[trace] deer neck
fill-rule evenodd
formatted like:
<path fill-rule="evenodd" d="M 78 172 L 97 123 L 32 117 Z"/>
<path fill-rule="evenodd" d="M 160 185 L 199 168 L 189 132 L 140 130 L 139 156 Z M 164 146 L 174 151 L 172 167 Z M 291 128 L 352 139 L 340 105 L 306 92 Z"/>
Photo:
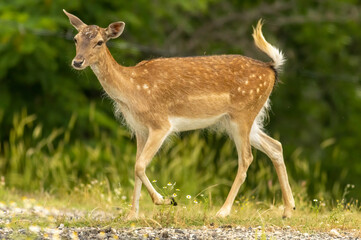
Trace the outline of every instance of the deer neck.
<path fill-rule="evenodd" d="M 115 100 L 119 100 L 124 102 L 124 93 L 132 87 L 131 84 L 127 81 L 125 72 L 125 67 L 119 65 L 116 61 L 112 56 L 107 47 L 106 50 L 101 53 L 98 61 L 90 66 L 93 71 L 94 72 L 103 88 L 108 95 Z"/>

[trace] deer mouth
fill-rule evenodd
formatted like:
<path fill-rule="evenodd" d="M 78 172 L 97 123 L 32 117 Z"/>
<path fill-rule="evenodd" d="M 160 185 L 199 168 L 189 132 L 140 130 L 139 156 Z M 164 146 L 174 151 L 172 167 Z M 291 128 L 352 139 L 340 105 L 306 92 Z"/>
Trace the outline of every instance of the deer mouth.
<path fill-rule="evenodd" d="M 85 60 L 84 59 L 80 60 L 78 60 L 74 59 L 72 62 L 73 69 L 74 68 L 78 70 L 81 70 L 86 68 L 87 67 L 85 63 Z"/>

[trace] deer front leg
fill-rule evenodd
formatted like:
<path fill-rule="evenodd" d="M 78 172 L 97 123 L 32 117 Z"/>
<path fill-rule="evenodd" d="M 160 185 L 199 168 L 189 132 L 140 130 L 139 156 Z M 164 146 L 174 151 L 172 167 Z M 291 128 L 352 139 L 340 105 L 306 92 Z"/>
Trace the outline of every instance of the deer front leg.
<path fill-rule="evenodd" d="M 139 200 L 141 192 L 142 183 L 140 178 L 135 173 L 135 177 L 134 188 L 132 203 L 132 207 L 127 217 L 127 220 L 133 220 L 137 218 L 138 217 L 139 209 Z M 139 157 L 141 154 L 145 145 L 148 135 L 147 133 L 141 133 L 137 132 L 136 135 L 137 148 L 136 161 L 138 161 Z"/>
<path fill-rule="evenodd" d="M 240 187 L 246 179 L 246 173 L 251 163 L 252 163 L 253 159 L 249 137 L 250 128 L 245 123 L 241 122 L 237 123 L 231 122 L 232 132 L 232 136 L 234 140 L 237 149 L 238 155 L 238 169 L 237 174 L 227 198 L 221 209 L 217 212 L 216 217 L 225 217 L 229 215 L 234 201 L 236 197 Z"/>
<path fill-rule="evenodd" d="M 148 138 L 146 142 L 142 152 L 136 162 L 135 167 L 135 174 L 141 181 L 147 189 L 152 199 L 154 204 L 158 205 L 167 204 L 172 204 L 173 202 L 169 199 L 164 199 L 161 194 L 160 194 L 155 190 L 145 173 L 146 168 L 151 161 L 153 157 L 159 149 L 171 130 L 167 129 L 159 129 L 155 130 L 151 129 L 149 131 Z"/>

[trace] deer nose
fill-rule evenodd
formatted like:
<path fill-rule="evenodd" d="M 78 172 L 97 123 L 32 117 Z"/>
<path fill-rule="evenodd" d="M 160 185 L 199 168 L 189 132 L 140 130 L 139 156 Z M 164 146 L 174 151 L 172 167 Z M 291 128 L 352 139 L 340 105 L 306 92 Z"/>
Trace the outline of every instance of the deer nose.
<path fill-rule="evenodd" d="M 81 68 L 84 62 L 84 59 L 79 59 L 81 60 L 77 59 L 74 59 L 72 63 L 72 65 L 76 68 Z"/>

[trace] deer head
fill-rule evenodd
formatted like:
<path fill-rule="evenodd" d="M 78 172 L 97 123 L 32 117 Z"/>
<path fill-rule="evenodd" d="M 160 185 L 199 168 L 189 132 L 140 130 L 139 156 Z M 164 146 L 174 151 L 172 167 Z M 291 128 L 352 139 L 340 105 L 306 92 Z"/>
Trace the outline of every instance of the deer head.
<path fill-rule="evenodd" d="M 116 22 L 112 23 L 106 28 L 102 28 L 95 25 L 88 25 L 82 22 L 78 17 L 63 10 L 68 17 L 71 23 L 79 33 L 74 37 L 74 41 L 76 46 L 76 56 L 72 61 L 72 65 L 76 70 L 81 70 L 97 62 L 99 57 L 103 55 L 101 53 L 106 51 L 106 42 L 110 39 L 116 38 L 120 36 L 124 30 L 125 24 L 124 22 Z"/>

